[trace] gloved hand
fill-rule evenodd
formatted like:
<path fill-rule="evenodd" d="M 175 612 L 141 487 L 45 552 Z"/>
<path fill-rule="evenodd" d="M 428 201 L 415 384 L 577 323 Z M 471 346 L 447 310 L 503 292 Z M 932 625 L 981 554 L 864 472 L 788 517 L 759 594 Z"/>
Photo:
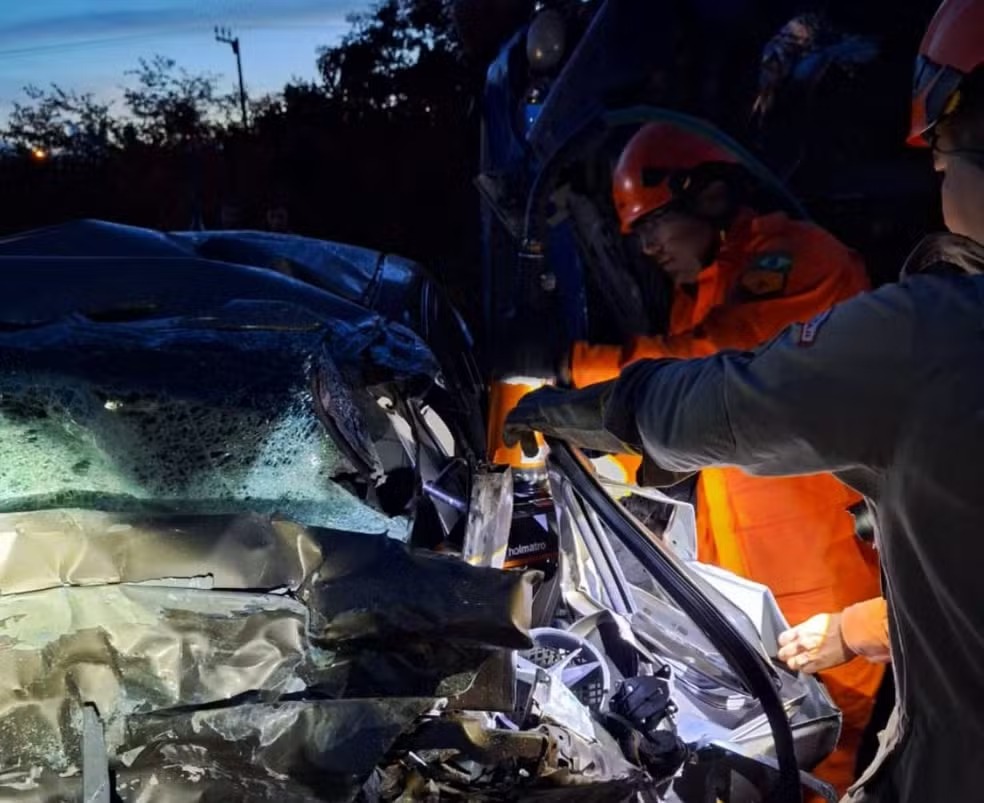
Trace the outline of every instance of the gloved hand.
<path fill-rule="evenodd" d="M 609 453 L 640 453 L 642 449 L 638 433 L 635 429 L 633 409 L 612 410 L 610 404 L 617 380 L 587 386 L 584 390 L 565 390 L 547 386 L 525 396 L 508 416 L 505 423 L 503 439 L 507 446 L 521 445 L 525 455 L 536 456 L 537 450 L 534 432 L 563 440 L 572 445 L 583 449 Z"/>

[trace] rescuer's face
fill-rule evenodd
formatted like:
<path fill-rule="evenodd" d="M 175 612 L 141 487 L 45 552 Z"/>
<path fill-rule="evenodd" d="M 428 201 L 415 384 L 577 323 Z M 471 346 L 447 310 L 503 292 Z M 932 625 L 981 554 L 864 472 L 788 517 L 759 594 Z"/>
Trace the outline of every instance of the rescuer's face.
<path fill-rule="evenodd" d="M 695 283 L 713 247 L 715 236 L 714 227 L 705 220 L 682 212 L 657 210 L 641 219 L 632 230 L 639 236 L 643 252 L 667 274 L 676 286 Z"/>
<path fill-rule="evenodd" d="M 984 245 L 984 152 L 968 151 L 957 148 L 945 126 L 941 126 L 941 130 L 935 140 L 933 149 L 934 167 L 942 176 L 941 194 L 942 208 L 945 224 L 951 232 L 966 236 Z"/>

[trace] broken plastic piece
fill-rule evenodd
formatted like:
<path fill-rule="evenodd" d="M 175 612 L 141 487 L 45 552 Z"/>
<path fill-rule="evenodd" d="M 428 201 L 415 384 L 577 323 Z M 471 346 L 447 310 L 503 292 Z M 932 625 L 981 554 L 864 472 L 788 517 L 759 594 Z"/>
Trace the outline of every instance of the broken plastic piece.
<path fill-rule="evenodd" d="M 613 696 L 611 703 L 612 710 L 636 725 L 643 733 L 647 733 L 662 721 L 670 705 L 670 693 L 668 681 L 665 677 L 653 676 L 627 678 Z"/>
<path fill-rule="evenodd" d="M 462 553 L 463 560 L 472 565 L 502 568 L 505 562 L 512 522 L 513 504 L 513 491 L 512 472 L 507 470 L 477 472 L 473 477 L 471 495 Z"/>
<path fill-rule="evenodd" d="M 84 803 L 110 803 L 110 785 L 108 755 L 103 727 L 95 706 L 87 703 L 83 708 L 82 761 L 83 799 Z"/>

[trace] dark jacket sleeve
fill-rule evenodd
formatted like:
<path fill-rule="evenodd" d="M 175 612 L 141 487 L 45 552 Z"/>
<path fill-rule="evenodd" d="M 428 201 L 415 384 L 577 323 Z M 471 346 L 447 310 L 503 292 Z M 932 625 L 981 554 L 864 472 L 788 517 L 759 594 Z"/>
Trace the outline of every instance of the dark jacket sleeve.
<path fill-rule="evenodd" d="M 805 474 L 863 467 L 876 469 L 887 464 L 906 408 L 907 391 L 913 380 L 914 297 L 911 286 L 893 285 L 849 300 L 805 324 L 795 324 L 754 352 L 723 352 L 704 359 L 645 361 L 626 369 L 618 383 L 612 404 L 634 408 L 636 425 L 646 452 L 661 468 L 684 472 L 708 466 L 738 466 L 759 475 Z"/>

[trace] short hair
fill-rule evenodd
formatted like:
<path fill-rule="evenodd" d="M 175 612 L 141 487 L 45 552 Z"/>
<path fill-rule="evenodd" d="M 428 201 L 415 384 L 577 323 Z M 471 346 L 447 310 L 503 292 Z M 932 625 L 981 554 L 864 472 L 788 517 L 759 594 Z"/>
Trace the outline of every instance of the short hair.
<path fill-rule="evenodd" d="M 984 151 L 984 65 L 977 68 L 962 81 L 959 90 L 959 98 L 956 108 L 941 121 L 940 126 L 949 136 L 956 150 Z"/>

